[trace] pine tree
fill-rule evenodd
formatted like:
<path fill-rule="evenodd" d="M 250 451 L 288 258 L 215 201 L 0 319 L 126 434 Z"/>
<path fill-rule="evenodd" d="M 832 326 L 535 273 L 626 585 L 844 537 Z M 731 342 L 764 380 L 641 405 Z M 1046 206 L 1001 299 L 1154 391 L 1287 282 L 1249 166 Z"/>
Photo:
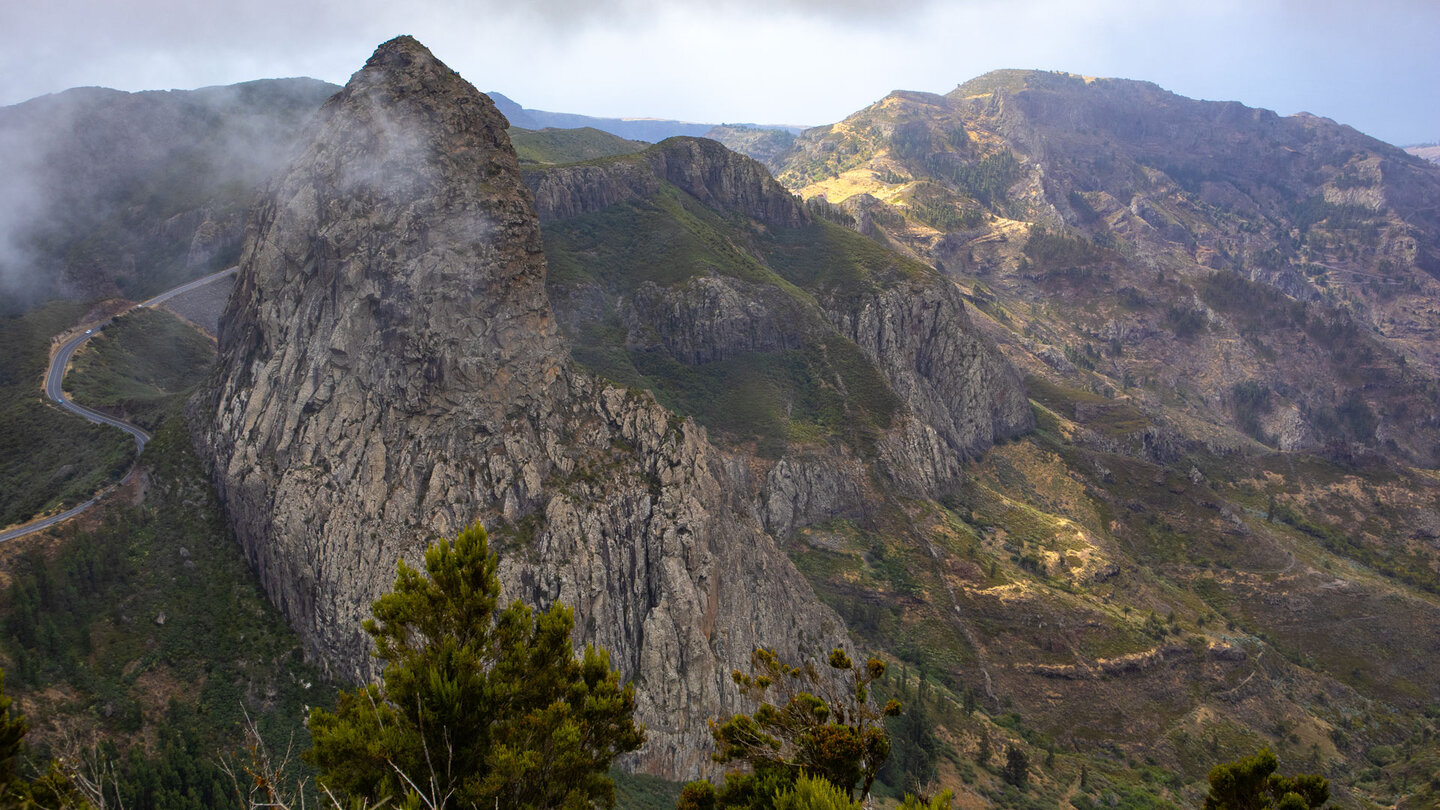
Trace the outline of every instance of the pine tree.
<path fill-rule="evenodd" d="M 530 808 L 614 806 L 614 788 L 607 772 L 616 755 L 637 749 L 645 737 L 632 718 L 635 701 L 633 685 L 621 686 L 605 652 L 589 646 L 578 661 L 571 645 L 573 611 L 559 604 L 537 615 L 519 601 L 499 610 L 500 586 L 484 529 L 477 525 L 426 550 L 424 573 L 401 563 L 394 590 L 373 603 L 374 618 L 364 625 L 385 665 L 382 682 L 341 694 L 335 713 L 314 709 L 309 722 L 315 747 L 306 756 L 320 770 L 320 782 L 346 799 L 449 802 L 464 806 Z"/>
<path fill-rule="evenodd" d="M 1001 775 L 1003 780 L 1009 784 L 1022 789 L 1028 784 L 1028 778 L 1029 762 L 1028 757 L 1022 749 L 1013 744 L 1006 747 L 1006 763 L 1002 769 Z"/>
<path fill-rule="evenodd" d="M 1329 799 L 1329 781 L 1319 775 L 1302 775 L 1290 778 L 1277 774 L 1278 759 L 1269 749 L 1261 749 L 1256 755 L 1236 762 L 1218 765 L 1209 772 L 1210 790 L 1204 805 L 1205 810 L 1309 810 L 1322 807 Z"/>
<path fill-rule="evenodd" d="M 847 797 L 864 801 L 891 752 L 891 741 L 882 720 L 902 713 L 899 701 L 891 699 L 878 708 L 870 698 L 871 685 L 885 675 L 886 665 L 873 657 L 859 667 L 842 649 L 836 648 L 828 656 L 829 677 L 823 677 L 813 664 L 787 665 L 772 650 L 758 649 L 752 655 L 753 673 L 732 672 L 732 677 L 742 693 L 760 705 L 753 714 L 737 714 L 725 721 L 712 721 L 711 730 L 718 749 L 712 756 L 719 763 L 742 762 L 748 772 L 732 771 L 720 787 L 703 780 L 686 785 L 678 806 L 683 809 L 728 807 L 769 808 L 777 790 L 789 790 L 801 775 L 829 782 Z"/>

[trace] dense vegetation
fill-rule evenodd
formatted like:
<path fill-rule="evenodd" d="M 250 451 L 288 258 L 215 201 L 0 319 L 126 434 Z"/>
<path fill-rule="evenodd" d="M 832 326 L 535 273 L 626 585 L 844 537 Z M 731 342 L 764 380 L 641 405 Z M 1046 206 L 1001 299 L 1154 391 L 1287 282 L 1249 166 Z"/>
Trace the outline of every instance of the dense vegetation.
<path fill-rule="evenodd" d="M 220 755 L 243 743 L 242 722 L 248 712 L 265 739 L 279 749 L 302 733 L 303 706 L 330 701 L 314 670 L 304 663 L 297 640 L 262 593 L 226 525 L 179 417 L 180 396 L 148 396 L 157 380 L 172 390 L 188 389 L 208 367 L 209 343 L 191 328 L 162 312 L 119 321 L 85 376 L 88 389 L 103 398 L 128 393 L 148 402 L 158 426 L 139 463 L 146 483 L 143 505 L 113 497 L 84 528 L 68 523 L 48 550 L 20 540 L 25 551 L 10 558 L 0 606 L 0 643 L 9 676 L 7 686 L 42 723 L 32 728 L 30 768 L 42 768 L 51 751 L 109 774 L 107 798 L 131 808 L 200 808 L 236 806 L 235 788 L 220 767 Z M 79 314 L 76 306 L 52 304 L 10 322 L 0 336 L 21 349 L 5 358 L 43 365 L 45 344 L 33 332 L 60 328 Z M 90 424 L 55 410 L 55 435 L 79 441 Z M 121 447 L 133 456 L 131 440 L 107 427 L 102 435 L 119 434 Z M 0 437 L 21 438 L 7 424 Z"/>
<path fill-rule="evenodd" d="M 248 711 L 266 739 L 283 751 L 287 739 L 302 734 L 303 706 L 328 701 L 315 671 L 304 663 L 298 641 L 262 593 L 224 522 L 178 417 L 163 424 L 141 460 L 150 484 L 144 506 L 107 505 L 100 526 L 84 532 L 68 526 L 54 553 L 27 552 L 13 567 L 4 595 L 3 648 L 10 665 L 10 688 L 58 728 L 93 728 L 105 741 L 93 755 L 117 768 L 119 797 L 126 807 L 193 808 L 225 806 L 233 800 L 231 786 L 218 768 L 217 755 L 240 745 L 243 718 Z M 40 748 L 73 757 L 83 752 L 85 736 L 72 740 L 47 728 L 37 735 Z"/>
<path fill-rule="evenodd" d="M 134 441 L 118 429 L 89 423 L 46 403 L 41 392 L 52 337 L 74 326 L 87 311 L 81 304 L 52 303 L 21 316 L 0 318 L 0 527 L 21 523 L 40 513 L 86 500 L 101 487 L 116 480 L 128 469 L 134 457 Z"/>

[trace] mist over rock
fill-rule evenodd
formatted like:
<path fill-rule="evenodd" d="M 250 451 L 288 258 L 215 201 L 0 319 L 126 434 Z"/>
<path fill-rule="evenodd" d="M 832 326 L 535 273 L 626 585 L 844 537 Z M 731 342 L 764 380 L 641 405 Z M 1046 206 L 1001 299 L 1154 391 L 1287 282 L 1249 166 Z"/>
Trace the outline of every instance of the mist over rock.
<path fill-rule="evenodd" d="M 614 387 L 573 371 L 547 298 L 539 225 L 506 133 L 507 122 L 489 101 L 408 36 L 385 43 L 317 116 L 300 155 L 251 214 L 239 279 L 221 329 L 219 374 L 191 405 L 195 434 L 241 542 L 268 592 L 317 657 L 339 675 L 365 677 L 372 666 L 359 624 L 372 600 L 391 586 L 397 559 L 417 560 L 427 544 L 481 518 L 493 531 L 507 597 L 572 604 L 583 639 L 606 646 L 624 677 L 634 679 L 650 740 L 634 764 L 676 778 L 708 768 L 708 717 L 740 707 L 729 673 L 760 645 L 813 656 L 847 640 L 843 629 L 755 520 L 732 508 L 726 467 L 701 428 L 668 412 L 647 395 Z"/>

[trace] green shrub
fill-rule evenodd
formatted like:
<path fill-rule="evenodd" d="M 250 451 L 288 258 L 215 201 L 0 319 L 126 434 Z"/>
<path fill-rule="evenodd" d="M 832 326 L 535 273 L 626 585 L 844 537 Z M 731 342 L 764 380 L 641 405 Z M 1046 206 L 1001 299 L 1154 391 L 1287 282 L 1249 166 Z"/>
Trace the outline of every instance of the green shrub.
<path fill-rule="evenodd" d="M 774 810 L 861 810 L 862 805 L 850 798 L 846 792 L 836 787 L 824 778 L 813 778 L 802 775 L 791 790 L 782 789 L 775 795 Z"/>

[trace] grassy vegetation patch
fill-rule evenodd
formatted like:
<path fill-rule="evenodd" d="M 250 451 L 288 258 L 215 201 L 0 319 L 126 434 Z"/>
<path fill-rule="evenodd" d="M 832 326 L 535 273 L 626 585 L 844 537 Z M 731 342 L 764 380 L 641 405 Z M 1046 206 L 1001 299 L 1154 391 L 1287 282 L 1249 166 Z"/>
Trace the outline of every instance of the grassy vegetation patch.
<path fill-rule="evenodd" d="M 820 351 L 804 350 L 753 353 L 695 366 L 683 364 L 661 350 L 625 350 L 617 335 L 592 328 L 585 333 L 595 339 L 610 338 L 610 342 L 592 344 L 574 353 L 575 359 L 597 373 L 625 385 L 652 391 L 665 406 L 684 416 L 693 416 L 710 430 L 733 442 L 755 442 L 761 456 L 778 456 L 791 441 L 805 441 L 832 435 L 860 439 L 872 436 L 876 425 L 888 424 L 893 407 L 875 413 L 849 408 L 833 382 L 836 372 Z"/>
<path fill-rule="evenodd" d="M 76 356 L 66 380 L 66 389 L 76 401 L 111 413 L 153 431 L 168 414 L 178 409 L 178 405 L 209 370 L 215 359 L 215 345 L 202 333 L 169 313 L 152 309 L 138 309 L 121 316 L 90 340 Z"/>
<path fill-rule="evenodd" d="M 697 276 L 719 274 L 754 282 L 775 283 L 778 277 L 752 256 L 736 247 L 723 234 L 727 227 L 719 215 L 668 184 L 656 195 L 645 200 L 631 201 L 545 226 L 545 248 L 553 283 L 566 284 L 591 279 L 609 288 L 630 293 L 647 281 L 666 286 Z"/>
<path fill-rule="evenodd" d="M 1126 437 L 1145 431 L 1151 424 L 1150 419 L 1128 399 L 1109 399 L 1093 393 L 1054 382 L 1037 375 L 1027 375 L 1024 382 L 1027 392 L 1032 399 L 1050 410 L 1109 437 Z"/>
<path fill-rule="evenodd" d="M 529 130 L 512 127 L 508 132 L 511 142 L 521 163 L 552 164 L 565 164 L 634 153 L 644 150 L 649 144 L 628 140 L 604 131 L 589 127 L 570 129 L 547 128 L 540 130 Z"/>
<path fill-rule="evenodd" d="M 779 274 L 797 286 L 821 295 L 843 301 L 867 292 L 884 283 L 929 274 L 932 270 L 917 262 L 904 258 L 862 235 L 826 221 L 818 221 L 807 226 L 790 229 L 777 229 L 769 233 L 765 246 L 766 260 Z"/>

